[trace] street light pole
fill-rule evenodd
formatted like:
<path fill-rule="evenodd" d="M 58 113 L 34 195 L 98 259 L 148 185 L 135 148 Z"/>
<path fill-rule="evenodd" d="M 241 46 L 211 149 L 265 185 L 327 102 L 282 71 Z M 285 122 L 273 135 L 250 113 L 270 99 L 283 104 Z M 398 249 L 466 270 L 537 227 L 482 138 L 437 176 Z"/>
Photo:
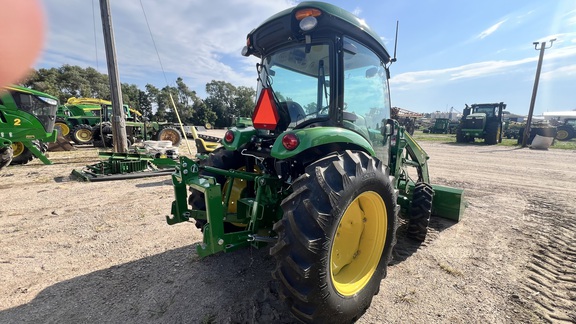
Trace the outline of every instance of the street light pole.
<path fill-rule="evenodd" d="M 540 52 L 535 79 L 531 100 L 528 116 L 522 139 L 522 147 L 526 147 L 530 132 L 531 128 L 531 124 L 535 102 L 538 86 L 541 70 L 542 63 L 544 55 L 544 52 L 546 48 L 546 42 L 533 42 L 536 51 L 538 49 L 538 45 L 540 45 Z M 551 39 L 549 48 L 551 48 L 553 43 L 557 39 Z"/>

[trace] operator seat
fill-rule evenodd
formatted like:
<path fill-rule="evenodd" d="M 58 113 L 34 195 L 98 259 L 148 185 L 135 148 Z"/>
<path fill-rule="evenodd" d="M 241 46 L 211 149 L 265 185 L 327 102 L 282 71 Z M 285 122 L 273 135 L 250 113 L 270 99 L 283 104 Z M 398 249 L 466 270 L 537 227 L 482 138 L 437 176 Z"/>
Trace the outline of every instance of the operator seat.
<path fill-rule="evenodd" d="M 285 131 L 291 123 L 295 123 L 305 118 L 306 115 L 301 105 L 296 102 L 292 101 L 283 101 L 279 103 L 278 111 L 280 119 L 277 126 L 275 131 L 278 133 Z"/>

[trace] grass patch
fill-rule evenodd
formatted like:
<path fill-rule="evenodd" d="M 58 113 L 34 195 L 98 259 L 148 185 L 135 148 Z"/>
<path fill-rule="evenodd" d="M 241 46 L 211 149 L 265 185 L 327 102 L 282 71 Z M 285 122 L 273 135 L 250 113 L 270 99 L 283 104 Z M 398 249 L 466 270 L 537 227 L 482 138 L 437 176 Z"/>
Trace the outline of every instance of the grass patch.
<path fill-rule="evenodd" d="M 437 134 L 423 133 L 420 131 L 415 131 L 413 135 L 411 136 L 417 141 L 421 141 L 442 142 L 456 142 L 456 139 L 455 134 Z"/>
<path fill-rule="evenodd" d="M 439 263 L 440 268 L 447 273 L 453 276 L 461 276 L 464 274 L 458 270 L 454 268 L 449 265 L 441 263 Z"/>
<path fill-rule="evenodd" d="M 573 139 L 569 141 L 560 141 L 556 140 L 551 147 L 552 148 L 561 149 L 572 150 L 576 150 L 576 140 Z"/>
<path fill-rule="evenodd" d="M 435 142 L 452 143 L 456 143 L 456 134 L 426 134 L 419 131 L 415 131 L 412 137 L 418 142 L 422 141 L 425 142 Z M 576 150 L 576 140 L 575 139 L 568 141 L 561 141 L 555 140 L 553 144 L 550 148 L 553 149 Z M 521 147 L 517 143 L 518 139 L 511 139 L 503 138 L 502 143 L 496 144 L 499 146 L 505 146 L 512 147 L 516 146 Z M 469 144 L 482 144 L 484 140 L 476 139 L 474 143 Z"/>

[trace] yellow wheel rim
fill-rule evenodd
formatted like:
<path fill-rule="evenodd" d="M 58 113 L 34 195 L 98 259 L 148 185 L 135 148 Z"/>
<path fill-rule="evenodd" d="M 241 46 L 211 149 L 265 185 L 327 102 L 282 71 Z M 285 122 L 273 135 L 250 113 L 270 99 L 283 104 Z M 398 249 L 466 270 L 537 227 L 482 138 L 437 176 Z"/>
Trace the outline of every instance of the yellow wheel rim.
<path fill-rule="evenodd" d="M 180 134 L 175 130 L 171 129 L 164 129 L 159 139 L 160 140 L 162 140 L 171 141 L 173 145 L 176 145 L 179 138 L 180 138 Z"/>
<path fill-rule="evenodd" d="M 81 141 L 82 141 L 86 142 L 91 140 L 92 138 L 92 131 L 88 129 L 81 129 L 76 132 L 76 137 Z"/>
<path fill-rule="evenodd" d="M 386 240 L 387 224 L 387 214 L 385 204 L 381 196 L 371 190 L 361 194 L 348 206 L 341 219 L 334 237 L 330 252 L 330 275 L 335 288 L 342 296 L 353 296 L 366 286 L 374 274 L 380 261 Z"/>
<path fill-rule="evenodd" d="M 70 133 L 70 129 L 67 124 L 60 122 L 56 122 L 55 124 L 55 128 L 59 129 L 60 133 L 60 135 L 65 136 L 69 134 Z"/>
<path fill-rule="evenodd" d="M 559 140 L 563 140 L 567 138 L 568 138 L 569 134 L 568 135 L 568 131 L 564 130 L 559 130 L 557 133 L 556 138 Z"/>
<path fill-rule="evenodd" d="M 20 155 L 24 152 L 25 148 L 24 144 L 21 142 L 14 142 L 12 143 L 13 153 L 13 157 L 16 157 Z"/>

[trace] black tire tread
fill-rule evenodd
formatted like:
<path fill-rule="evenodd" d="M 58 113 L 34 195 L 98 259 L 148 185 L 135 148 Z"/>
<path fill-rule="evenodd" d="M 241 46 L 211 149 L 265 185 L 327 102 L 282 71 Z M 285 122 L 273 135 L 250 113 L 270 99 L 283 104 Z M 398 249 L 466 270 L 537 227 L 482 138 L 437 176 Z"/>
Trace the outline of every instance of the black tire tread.
<path fill-rule="evenodd" d="M 498 143 L 499 141 L 499 134 L 500 126 L 499 122 L 490 122 L 486 127 L 486 133 L 485 138 L 484 140 L 486 144 L 490 145 L 494 145 Z"/>
<path fill-rule="evenodd" d="M 26 164 L 31 161 L 35 158 L 34 154 L 26 147 L 25 147 L 23 152 L 17 156 L 13 156 L 13 158 L 11 162 L 12 165 L 21 165 Z M 39 140 L 35 140 L 31 142 L 35 147 L 43 153 L 47 152 L 47 144 L 43 143 Z"/>
<path fill-rule="evenodd" d="M 432 210 L 432 207 L 434 192 L 433 188 L 428 183 L 419 182 L 415 186 L 412 198 L 410 216 L 408 221 L 407 234 L 406 232 L 407 237 L 421 242 L 425 240 Z"/>
<path fill-rule="evenodd" d="M 273 226 L 279 237 L 278 243 L 270 249 L 270 254 L 275 257 L 277 264 L 271 276 L 279 281 L 279 294 L 289 307 L 292 314 L 301 321 L 325 323 L 350 322 L 358 318 L 370 305 L 373 295 L 378 292 L 380 281 L 386 274 L 386 267 L 390 260 L 392 248 L 395 241 L 395 234 L 397 214 L 396 201 L 397 193 L 392 186 L 387 167 L 364 152 L 347 151 L 341 154 L 334 153 L 308 166 L 305 173 L 293 182 L 293 191 L 282 203 L 284 217 Z M 353 298 L 347 299 L 338 295 L 331 286 L 328 262 L 331 243 L 331 233 L 339 220 L 335 215 L 343 212 L 343 195 L 352 195 L 357 189 L 374 180 L 386 179 L 377 185 L 390 197 L 385 198 L 389 221 L 386 241 L 378 271 L 373 275 L 371 283 Z M 368 172 L 374 172 L 372 179 L 366 180 Z M 339 302 L 347 304 L 341 308 Z"/>

